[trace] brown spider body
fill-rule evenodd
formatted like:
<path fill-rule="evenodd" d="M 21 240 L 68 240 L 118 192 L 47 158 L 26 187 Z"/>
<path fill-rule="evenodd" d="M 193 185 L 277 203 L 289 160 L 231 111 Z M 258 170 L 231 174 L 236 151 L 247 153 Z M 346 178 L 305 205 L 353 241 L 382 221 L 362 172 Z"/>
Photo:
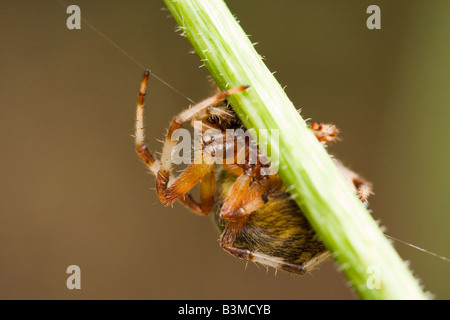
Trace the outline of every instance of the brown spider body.
<path fill-rule="evenodd" d="M 161 160 L 157 160 L 150 152 L 145 142 L 144 121 L 144 97 L 149 73 L 147 70 L 142 80 L 137 111 L 135 140 L 137 153 L 149 169 L 156 177 L 156 192 L 163 205 L 169 205 L 178 200 L 195 213 L 205 215 L 214 212 L 214 220 L 222 234 L 220 240 L 221 246 L 231 254 L 239 258 L 260 263 L 290 272 L 302 274 L 310 270 L 330 255 L 318 238 L 303 214 L 288 192 L 276 173 L 262 174 L 262 169 L 271 166 L 263 161 L 258 149 L 255 156 L 251 151 L 255 143 L 251 140 L 242 140 L 239 135 L 231 134 L 229 129 L 247 131 L 225 99 L 230 95 L 244 91 L 248 86 L 238 87 L 215 95 L 183 111 L 172 120 L 164 143 Z M 172 167 L 172 155 L 176 142 L 172 137 L 173 132 L 189 121 L 200 127 L 201 152 L 192 164 L 176 178 L 171 175 Z M 361 200 L 365 201 L 371 192 L 370 184 L 337 161 L 337 166 Z M 335 125 L 323 124 L 312 124 L 311 129 L 319 141 L 325 144 L 336 139 L 337 131 Z M 201 198 L 197 202 L 191 194 L 191 189 L 198 184 Z M 214 160 L 218 155 L 224 161 L 216 176 Z M 238 161 L 238 154 L 244 155 L 244 161 Z M 223 151 L 234 150 L 231 154 Z"/>

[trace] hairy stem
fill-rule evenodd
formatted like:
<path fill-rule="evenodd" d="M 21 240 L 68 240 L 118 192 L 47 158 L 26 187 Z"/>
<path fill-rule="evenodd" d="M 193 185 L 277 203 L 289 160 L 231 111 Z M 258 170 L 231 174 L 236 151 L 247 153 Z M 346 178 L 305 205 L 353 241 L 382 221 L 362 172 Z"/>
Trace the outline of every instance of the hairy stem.
<path fill-rule="evenodd" d="M 222 0 L 164 0 L 171 13 L 220 88 L 223 90 L 242 85 L 251 86 L 246 92 L 237 94 L 228 99 L 246 127 L 255 130 L 255 136 L 260 144 L 268 144 L 272 158 L 278 158 L 280 164 L 278 173 L 314 228 L 335 259 L 357 293 L 364 299 L 423 299 L 427 297 L 420 287 L 418 283 L 365 208 L 349 188 L 326 151 L 313 135 L 275 78 L 265 65 L 244 32 Z M 260 134 L 263 130 L 277 129 L 279 134 L 278 148 L 272 144 L 269 136 Z"/>

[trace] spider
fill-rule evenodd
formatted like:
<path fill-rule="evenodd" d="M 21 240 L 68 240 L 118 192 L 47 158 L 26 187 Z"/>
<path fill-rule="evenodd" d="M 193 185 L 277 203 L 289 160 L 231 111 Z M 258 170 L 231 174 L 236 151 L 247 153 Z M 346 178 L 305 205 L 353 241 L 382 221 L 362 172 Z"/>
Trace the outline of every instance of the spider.
<path fill-rule="evenodd" d="M 329 253 L 318 237 L 276 173 L 263 174 L 261 169 L 268 166 L 261 163 L 259 152 L 257 161 L 250 163 L 248 156 L 245 161 L 240 163 L 236 162 L 236 154 L 243 150 L 247 156 L 250 142 L 246 141 L 233 155 L 234 159 L 224 158 L 230 155 L 223 155 L 223 162 L 217 173 L 212 159 L 218 149 L 236 148 L 236 136 L 227 134 L 227 129 L 246 129 L 226 100 L 228 96 L 242 93 L 249 86 L 240 86 L 227 91 L 218 93 L 183 111 L 173 118 L 166 135 L 160 161 L 151 153 L 146 143 L 144 124 L 144 98 L 150 72 L 146 70 L 142 79 L 136 113 L 135 142 L 137 153 L 145 165 L 156 177 L 156 190 L 159 200 L 166 206 L 178 201 L 195 213 L 205 216 L 212 212 L 215 224 L 221 232 L 220 241 L 222 248 L 236 257 L 293 273 L 304 274 L 329 257 Z M 177 142 L 172 138 L 172 134 L 188 121 L 200 121 L 202 134 L 200 138 L 202 149 L 198 160 L 191 164 L 177 177 L 172 176 L 172 154 Z M 371 184 L 346 167 L 341 162 L 334 160 L 336 165 L 360 199 L 365 203 L 371 191 Z M 313 123 L 310 128 L 320 142 L 326 144 L 337 139 L 338 130 L 335 125 Z M 220 144 L 212 144 L 216 137 L 205 133 L 212 127 L 223 137 Z M 195 185 L 199 185 L 199 201 L 191 194 Z"/>

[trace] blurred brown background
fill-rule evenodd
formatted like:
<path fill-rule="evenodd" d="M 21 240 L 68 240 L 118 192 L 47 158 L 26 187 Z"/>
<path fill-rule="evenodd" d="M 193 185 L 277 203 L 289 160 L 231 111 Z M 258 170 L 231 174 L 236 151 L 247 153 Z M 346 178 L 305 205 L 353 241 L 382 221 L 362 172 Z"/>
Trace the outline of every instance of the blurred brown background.
<path fill-rule="evenodd" d="M 5 299 L 300 299 L 357 299 L 331 260 L 309 276 L 292 276 L 248 265 L 224 252 L 217 242 L 218 236 L 209 219 L 196 216 L 177 204 L 171 209 L 159 204 L 153 189 L 154 181 L 135 154 L 132 138 L 135 106 L 142 69 L 83 23 L 81 30 L 67 30 L 67 11 L 56 1 L 1 0 L 0 5 L 0 298 Z M 449 257 L 449 223 L 450 146 L 448 126 L 450 118 L 450 38 L 449 1 L 236 1 L 229 0 L 228 4 L 267 62 L 295 105 L 302 108 L 302 116 L 316 120 L 335 122 L 342 131 L 342 141 L 331 147 L 330 151 L 374 183 L 376 195 L 372 197 L 370 206 L 376 219 L 380 219 L 390 235 Z M 161 1 L 103 1 L 76 1 L 84 18 L 153 72 L 193 99 L 198 101 L 211 93 L 205 68 L 199 68 L 198 56 L 187 53 L 191 50 L 188 41 L 174 32 L 175 24 Z M 173 115 L 189 105 L 187 100 L 152 77 L 148 97 L 147 127 L 152 148 L 159 151 L 164 130 Z M 439 299 L 449 299 L 450 263 L 397 243 L 395 247 L 430 291 Z M 366 9 L 371 3 L 381 6 L 382 29 L 371 31 L 366 28 Z M 82 290 L 66 289 L 66 268 L 73 264 L 80 265 Z"/>

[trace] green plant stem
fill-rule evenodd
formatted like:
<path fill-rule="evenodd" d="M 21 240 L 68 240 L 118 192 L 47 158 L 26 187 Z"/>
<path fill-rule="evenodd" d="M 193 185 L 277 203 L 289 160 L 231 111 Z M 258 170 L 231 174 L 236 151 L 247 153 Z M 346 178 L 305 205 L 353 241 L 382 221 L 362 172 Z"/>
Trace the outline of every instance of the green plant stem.
<path fill-rule="evenodd" d="M 218 85 L 222 90 L 243 85 L 251 85 L 249 90 L 232 96 L 228 99 L 246 127 L 255 130 L 258 143 L 271 143 L 270 139 L 258 134 L 263 129 L 279 129 L 279 149 L 272 147 L 271 153 L 280 159 L 279 174 L 285 184 L 289 186 L 290 192 L 324 243 L 330 251 L 356 292 L 364 299 L 426 299 L 427 297 L 405 264 L 398 255 L 368 212 L 350 189 L 326 151 L 311 132 L 279 84 L 264 64 L 246 35 L 222 0 L 165 0 L 167 7 Z M 379 277 L 379 289 L 376 282 L 372 281 Z"/>

